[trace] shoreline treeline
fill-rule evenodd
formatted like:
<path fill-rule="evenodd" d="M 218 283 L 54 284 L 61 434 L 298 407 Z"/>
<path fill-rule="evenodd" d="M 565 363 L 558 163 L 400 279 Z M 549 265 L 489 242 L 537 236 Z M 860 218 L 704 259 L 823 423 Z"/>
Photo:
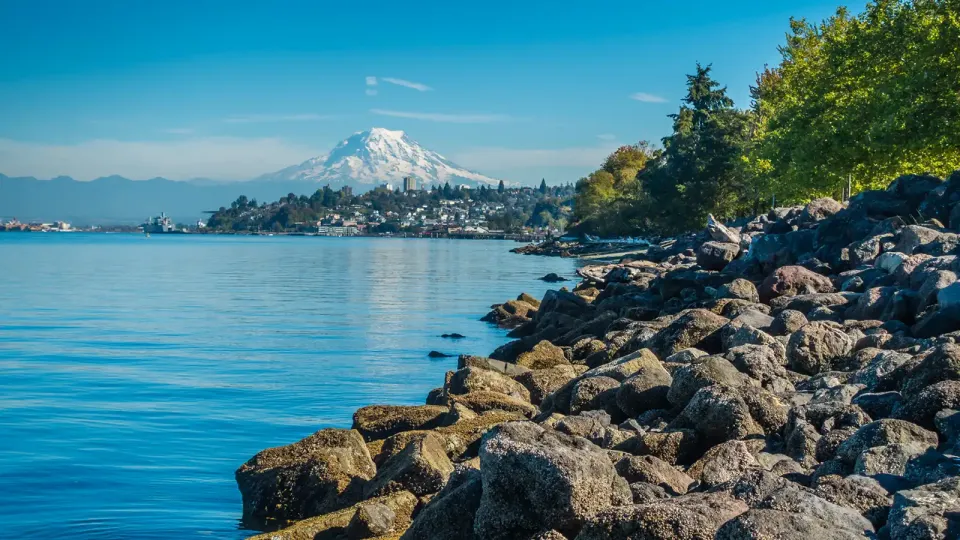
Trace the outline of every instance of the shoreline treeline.
<path fill-rule="evenodd" d="M 960 167 L 960 0 L 877 0 L 856 16 L 841 7 L 831 18 L 816 24 L 801 20 L 791 20 L 780 64 L 758 73 L 749 108 L 737 108 L 722 85 L 711 77 L 710 67 L 699 65 L 687 80 L 687 93 L 678 112 L 672 115 L 673 129 L 656 149 L 648 142 L 619 148 L 598 170 L 577 182 L 574 230 L 607 236 L 678 233 L 702 227 L 709 213 L 726 220 L 757 213 L 771 204 L 794 204 L 822 196 L 841 198 L 849 186 L 851 193 L 883 187 L 885 180 L 907 173 L 944 175 Z"/>

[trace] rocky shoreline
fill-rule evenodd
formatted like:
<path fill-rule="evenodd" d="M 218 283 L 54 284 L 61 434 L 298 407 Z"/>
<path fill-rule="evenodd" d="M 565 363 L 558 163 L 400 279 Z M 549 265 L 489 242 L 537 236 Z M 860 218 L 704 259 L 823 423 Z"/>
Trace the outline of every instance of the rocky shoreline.
<path fill-rule="evenodd" d="M 271 531 L 255 538 L 272 539 L 747 539 L 945 539 L 960 535 L 960 285 L 960 234 L 960 171 L 947 179 L 905 175 L 884 190 L 860 193 L 846 205 L 820 198 L 803 207 L 776 209 L 736 229 L 711 221 L 703 232 L 650 248 L 641 258 L 581 269 L 577 287 L 550 291 L 540 300 L 524 295 L 494 307 L 486 319 L 509 328 L 513 340 L 486 357 L 461 357 L 442 387 L 431 391 L 423 406 L 372 405 L 356 411 L 352 429 L 324 429 L 296 443 L 262 451 L 236 470 L 245 525 Z"/>

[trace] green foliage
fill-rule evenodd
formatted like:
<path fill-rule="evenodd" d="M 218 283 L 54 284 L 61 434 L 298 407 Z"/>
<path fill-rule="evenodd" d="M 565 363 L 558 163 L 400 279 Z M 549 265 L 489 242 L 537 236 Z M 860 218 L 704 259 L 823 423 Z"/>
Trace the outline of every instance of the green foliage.
<path fill-rule="evenodd" d="M 600 169 L 577 181 L 574 203 L 574 215 L 579 223 L 577 230 L 607 236 L 630 234 L 636 229 L 635 220 L 636 208 L 642 204 L 643 195 L 637 180 L 637 173 L 644 169 L 649 161 L 657 156 L 657 152 L 645 140 L 634 145 L 622 146 L 606 158 Z"/>
<path fill-rule="evenodd" d="M 880 0 L 868 4 L 864 12 L 857 17 L 840 8 L 834 16 L 819 24 L 793 19 L 779 66 L 762 74 L 754 91 L 755 109 L 761 115 L 762 127 L 754 159 L 770 163 L 768 186 L 782 200 L 803 200 L 822 195 L 838 196 L 850 176 L 856 190 L 882 187 L 899 174 L 928 172 L 944 175 L 960 167 L 960 39 L 960 0 Z"/>
<path fill-rule="evenodd" d="M 779 66 L 761 70 L 751 91 L 752 103 L 748 110 L 736 109 L 725 91 L 710 75 L 710 68 L 698 65 L 695 73 L 688 76 L 686 98 L 673 119 L 673 132 L 662 140 L 663 152 L 651 152 L 648 146 L 624 147 L 609 156 L 601 168 L 578 182 L 575 203 L 576 230 L 609 236 L 650 233 L 674 233 L 701 228 L 709 212 L 722 219 L 763 211 L 774 196 L 778 203 L 799 203 L 820 196 L 839 197 L 850 179 L 855 191 L 885 187 L 893 178 L 906 173 L 932 173 L 943 177 L 960 167 L 960 0 L 875 0 L 856 16 L 841 7 L 834 16 L 818 24 L 792 19 Z"/>
<path fill-rule="evenodd" d="M 670 115 L 674 122 L 673 133 L 663 139 L 664 152 L 638 175 L 648 199 L 647 214 L 648 228 L 663 232 L 673 233 L 702 227 L 710 213 L 720 218 L 733 217 L 755 206 L 757 195 L 743 160 L 750 138 L 751 117 L 748 113 L 735 109 L 724 88 L 710 77 L 711 68 L 697 64 L 696 73 L 688 76 L 688 92 L 678 113 Z"/>

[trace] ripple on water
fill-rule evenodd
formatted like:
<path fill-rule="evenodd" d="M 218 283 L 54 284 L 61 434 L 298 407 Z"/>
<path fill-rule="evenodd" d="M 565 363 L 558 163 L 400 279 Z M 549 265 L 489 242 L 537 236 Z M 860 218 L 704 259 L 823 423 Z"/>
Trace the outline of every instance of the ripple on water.
<path fill-rule="evenodd" d="M 507 340 L 504 332 L 477 320 L 492 304 L 526 291 L 538 297 L 551 286 L 535 279 L 549 272 L 571 275 L 573 261 L 510 255 L 511 242 L 379 239 L 253 237 L 98 235 L 76 233 L 69 235 L 0 234 L 5 273 L 0 284 L 0 484 L 0 517 L 9 535 L 18 537 L 129 538 L 193 537 L 240 538 L 249 534 L 239 529 L 240 498 L 232 476 L 237 466 L 262 448 L 292 442 L 322 427 L 347 427 L 356 408 L 373 403 L 419 404 L 457 360 L 426 358 L 428 350 L 485 355 Z M 453 331 L 468 336 L 455 342 L 438 337 Z"/>

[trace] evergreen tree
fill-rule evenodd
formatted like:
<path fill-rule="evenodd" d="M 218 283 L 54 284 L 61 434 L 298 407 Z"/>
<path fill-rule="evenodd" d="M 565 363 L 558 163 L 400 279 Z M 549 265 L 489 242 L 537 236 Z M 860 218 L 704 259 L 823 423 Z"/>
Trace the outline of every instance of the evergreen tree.
<path fill-rule="evenodd" d="M 547 192 L 547 185 L 545 181 L 545 179 L 542 179 L 539 189 L 540 193 L 542 194 L 546 194 Z"/>
<path fill-rule="evenodd" d="M 497 190 L 499 194 L 503 194 L 505 190 L 505 186 L 503 181 L 501 180 L 498 185 L 498 186 Z"/>
<path fill-rule="evenodd" d="M 650 199 L 644 212 L 653 226 L 666 232 L 679 232 L 702 227 L 709 212 L 721 218 L 734 216 L 755 202 L 756 196 L 742 165 L 742 159 L 749 140 L 750 115 L 734 108 L 725 88 L 710 77 L 711 66 L 704 67 L 698 64 L 695 73 L 687 77 L 688 92 L 678 113 L 669 116 L 673 119 L 673 133 L 663 139 L 663 154 L 640 174 L 644 190 Z"/>

